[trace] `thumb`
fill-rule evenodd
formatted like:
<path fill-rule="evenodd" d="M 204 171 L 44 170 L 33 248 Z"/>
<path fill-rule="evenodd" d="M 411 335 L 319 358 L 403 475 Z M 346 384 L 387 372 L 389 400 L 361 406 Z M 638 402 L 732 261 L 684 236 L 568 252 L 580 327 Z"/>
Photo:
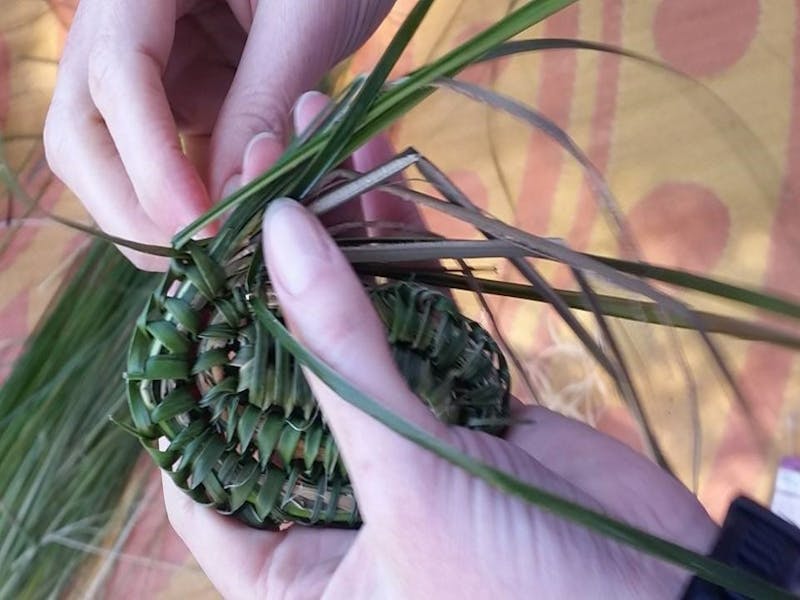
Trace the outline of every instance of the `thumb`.
<path fill-rule="evenodd" d="M 349 53 L 355 50 L 378 25 L 394 2 L 390 0 L 368 1 L 340 0 L 268 1 L 257 2 L 241 61 L 227 97 L 221 109 L 212 136 L 209 184 L 212 197 L 218 197 L 231 190 L 243 179 L 242 157 L 248 145 L 258 137 L 268 155 L 273 156 L 275 151 L 269 147 L 285 142 L 288 134 L 288 116 L 295 99 L 304 91 L 314 87 L 328 70 Z"/>
<path fill-rule="evenodd" d="M 277 293 L 281 308 L 293 332 L 316 355 L 356 387 L 379 401 L 392 412 L 433 435 L 445 437 L 448 430 L 409 389 L 395 365 L 388 346 L 386 332 L 360 282 L 343 255 L 316 218 L 294 201 L 283 199 L 272 202 L 267 212 L 264 225 L 264 249 L 271 281 Z M 343 400 L 313 376 L 308 376 L 312 389 L 333 432 L 351 475 L 365 518 L 374 518 L 378 512 L 392 511 L 392 490 L 419 488 L 410 483 L 419 480 L 425 470 L 420 468 L 420 461 L 430 460 L 430 455 Z"/>

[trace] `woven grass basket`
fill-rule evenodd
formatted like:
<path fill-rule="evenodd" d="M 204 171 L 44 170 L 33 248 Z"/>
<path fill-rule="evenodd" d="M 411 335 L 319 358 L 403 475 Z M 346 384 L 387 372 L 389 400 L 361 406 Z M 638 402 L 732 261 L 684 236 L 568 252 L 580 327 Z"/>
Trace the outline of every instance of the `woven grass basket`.
<path fill-rule="evenodd" d="M 175 260 L 163 284 L 152 296 L 138 322 L 130 348 L 127 377 L 128 396 L 135 432 L 158 464 L 195 500 L 259 528 L 274 529 L 287 522 L 334 527 L 356 527 L 362 524 L 345 465 L 298 363 L 252 314 L 254 299 L 260 299 L 279 317 L 257 242 L 251 242 L 225 265 L 216 264 L 200 244 L 191 244 L 187 260 Z M 410 387 L 443 422 L 501 434 L 509 413 L 509 372 L 506 360 L 491 336 L 477 323 L 463 316 L 449 297 L 417 284 L 403 282 L 379 285 L 367 281 L 368 292 L 385 327 L 396 362 Z M 169 443 L 160 451 L 156 441 L 164 436 Z"/>

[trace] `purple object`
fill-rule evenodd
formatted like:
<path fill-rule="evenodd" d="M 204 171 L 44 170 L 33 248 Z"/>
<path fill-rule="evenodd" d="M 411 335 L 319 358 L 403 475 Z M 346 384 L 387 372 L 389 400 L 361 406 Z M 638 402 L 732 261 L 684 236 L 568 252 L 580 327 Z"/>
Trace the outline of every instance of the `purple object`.
<path fill-rule="evenodd" d="M 781 468 L 785 468 L 797 471 L 800 471 L 800 456 L 786 456 L 781 459 L 780 466 Z"/>

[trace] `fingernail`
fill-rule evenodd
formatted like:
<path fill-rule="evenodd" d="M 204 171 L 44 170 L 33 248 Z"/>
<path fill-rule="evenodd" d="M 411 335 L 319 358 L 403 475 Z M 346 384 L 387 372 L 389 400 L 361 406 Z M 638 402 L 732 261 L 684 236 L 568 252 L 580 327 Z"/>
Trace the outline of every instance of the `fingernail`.
<path fill-rule="evenodd" d="M 242 176 L 239 174 L 235 174 L 228 179 L 225 183 L 222 188 L 222 199 L 226 198 L 231 195 L 239 189 L 242 185 Z"/>
<path fill-rule="evenodd" d="M 302 133 L 319 113 L 322 110 L 327 106 L 330 101 L 329 97 L 318 91 L 313 90 L 303 93 L 297 100 L 293 108 L 293 122 L 297 133 Z M 312 109 L 315 104 L 319 105 Z"/>
<path fill-rule="evenodd" d="M 283 150 L 283 145 L 280 139 L 272 132 L 263 132 L 256 135 L 251 139 L 246 148 L 243 156 L 242 169 L 241 184 L 247 184 L 267 170 L 278 158 Z"/>
<path fill-rule="evenodd" d="M 324 103 L 330 102 L 328 96 L 316 90 L 311 90 L 306 92 L 305 92 L 298 97 L 293 108 L 293 112 L 296 114 L 303 111 L 309 101 Z"/>
<path fill-rule="evenodd" d="M 264 234 L 270 274 L 291 295 L 299 295 L 306 291 L 317 278 L 329 267 L 331 255 L 329 243 L 321 226 L 312 215 L 293 200 L 284 198 L 272 201 L 266 213 L 264 224 Z"/>

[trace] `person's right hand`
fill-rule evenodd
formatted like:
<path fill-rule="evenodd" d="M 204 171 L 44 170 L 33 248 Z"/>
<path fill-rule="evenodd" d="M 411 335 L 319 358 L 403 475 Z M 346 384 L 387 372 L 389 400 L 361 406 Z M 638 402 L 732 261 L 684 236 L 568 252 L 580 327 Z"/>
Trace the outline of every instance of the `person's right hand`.
<path fill-rule="evenodd" d="M 544 598 L 676 598 L 689 578 L 685 572 L 647 557 L 508 496 L 404 440 L 344 402 L 314 377 L 309 380 L 347 464 L 365 522 L 360 532 L 293 527 L 279 532 L 257 531 L 196 504 L 164 474 L 164 495 L 170 521 L 218 589 L 228 598 L 398 597 L 403 598 L 504 598 L 533 596 Z M 355 385 L 419 427 L 483 461 L 548 490 L 703 553 L 710 548 L 717 529 L 696 499 L 675 479 L 627 447 L 579 423 L 538 407 L 515 407 L 520 418 L 503 439 L 457 427 L 444 427 L 408 388 L 392 359 L 384 330 L 352 269 L 320 223 L 296 203 L 278 200 L 266 215 L 263 240 L 270 277 L 292 331 L 321 358 Z M 363 218 L 422 226 L 414 206 L 374 189 L 362 197 Z M 373 139 L 351 157 L 355 169 L 368 172 L 393 154 L 384 138 Z M 328 100 L 313 93 L 294 112 L 296 130 L 303 131 Z"/>
<path fill-rule="evenodd" d="M 81 0 L 61 62 L 56 88 L 45 126 L 45 148 L 52 171 L 78 195 L 100 227 L 112 235 L 144 243 L 167 245 L 172 236 L 219 199 L 267 168 L 283 150 L 290 109 L 301 92 L 311 88 L 338 61 L 359 47 L 391 8 L 394 0 Z M 141 268 L 159 269 L 165 267 L 162 259 L 127 251 L 127 255 Z M 185 136 L 183 148 L 177 134 Z"/>
<path fill-rule="evenodd" d="M 195 503 L 164 475 L 164 491 L 169 520 L 217 588 L 228 598 L 610 598 L 677 598 L 688 582 L 688 574 L 514 498 L 409 442 L 344 401 L 307 371 L 314 394 L 336 439 L 356 493 L 364 523 L 359 532 L 293 527 L 277 532 L 257 531 Z M 519 407 L 519 424 L 510 428 L 504 439 L 441 423 L 408 388 L 392 357 L 385 330 L 354 271 L 319 221 L 294 201 L 277 200 L 267 210 L 263 238 L 270 279 L 294 335 L 347 380 L 414 425 L 475 458 L 527 482 L 705 554 L 716 536 L 716 527 L 693 495 L 666 472 L 625 446 L 583 425 L 539 407 Z"/>

